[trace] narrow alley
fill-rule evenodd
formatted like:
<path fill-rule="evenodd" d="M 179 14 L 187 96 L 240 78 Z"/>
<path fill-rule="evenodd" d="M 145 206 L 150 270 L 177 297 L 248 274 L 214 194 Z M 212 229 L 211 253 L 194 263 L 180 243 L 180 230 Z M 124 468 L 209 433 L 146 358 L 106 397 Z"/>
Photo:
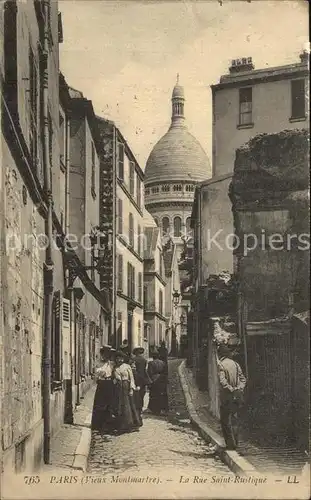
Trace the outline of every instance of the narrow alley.
<path fill-rule="evenodd" d="M 134 469 L 136 473 L 147 467 L 150 474 L 169 469 L 187 470 L 188 475 L 197 473 L 214 474 L 231 474 L 228 468 L 216 457 L 209 450 L 208 446 L 200 437 L 196 431 L 192 428 L 186 408 L 178 374 L 178 367 L 181 360 L 174 359 L 169 361 L 169 398 L 170 410 L 168 418 L 158 417 L 145 413 L 143 426 L 138 433 L 132 433 L 119 436 L 102 435 L 93 431 L 89 461 L 89 472 L 96 474 L 132 472 Z"/>

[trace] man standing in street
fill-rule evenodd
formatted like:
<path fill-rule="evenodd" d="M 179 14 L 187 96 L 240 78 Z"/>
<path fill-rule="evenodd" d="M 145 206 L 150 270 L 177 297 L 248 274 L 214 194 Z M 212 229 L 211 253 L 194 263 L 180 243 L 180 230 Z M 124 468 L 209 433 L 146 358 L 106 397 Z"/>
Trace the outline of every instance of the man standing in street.
<path fill-rule="evenodd" d="M 144 356 L 144 347 L 136 347 L 133 351 L 134 358 L 132 359 L 135 363 L 136 368 L 137 386 L 139 386 L 139 411 L 141 415 L 144 403 L 144 398 L 146 391 L 146 386 L 150 381 L 147 371 L 147 361 Z"/>
<path fill-rule="evenodd" d="M 220 417 L 223 435 L 225 440 L 227 449 L 232 450 L 236 449 L 238 442 L 238 431 L 237 427 L 238 419 L 238 411 L 243 403 L 244 390 L 246 385 L 246 379 L 239 364 L 232 359 L 232 353 L 229 347 L 225 345 L 221 345 L 218 349 L 218 353 L 219 363 L 218 363 L 220 387 Z M 233 424 L 233 418 L 236 422 L 236 425 Z"/>

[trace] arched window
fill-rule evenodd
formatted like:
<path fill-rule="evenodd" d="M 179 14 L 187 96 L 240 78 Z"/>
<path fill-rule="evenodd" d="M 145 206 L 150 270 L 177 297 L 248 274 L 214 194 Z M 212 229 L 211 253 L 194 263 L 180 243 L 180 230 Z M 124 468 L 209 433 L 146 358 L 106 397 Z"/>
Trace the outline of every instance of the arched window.
<path fill-rule="evenodd" d="M 180 237 L 181 235 L 181 218 L 177 216 L 177 217 L 174 218 L 174 237 Z"/>
<path fill-rule="evenodd" d="M 192 236 L 192 230 L 190 226 L 191 222 L 191 217 L 188 217 L 186 220 L 186 231 L 187 235 Z"/>
<path fill-rule="evenodd" d="M 168 234 L 170 231 L 170 222 L 168 217 L 163 217 L 162 220 L 162 234 Z"/>

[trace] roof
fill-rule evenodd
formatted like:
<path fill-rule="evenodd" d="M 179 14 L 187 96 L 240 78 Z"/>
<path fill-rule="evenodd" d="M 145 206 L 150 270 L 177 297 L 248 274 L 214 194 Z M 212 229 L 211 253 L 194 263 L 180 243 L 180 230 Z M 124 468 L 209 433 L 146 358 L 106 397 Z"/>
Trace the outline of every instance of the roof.
<path fill-rule="evenodd" d="M 143 222 L 145 229 L 146 227 L 150 227 L 157 228 L 158 227 L 152 215 L 145 209 L 144 208 L 143 215 Z"/>
<path fill-rule="evenodd" d="M 157 143 L 152 150 L 146 164 L 145 175 L 145 186 L 152 182 L 180 181 L 184 180 L 193 181 L 201 181 L 205 179 L 209 176 L 210 168 L 210 163 L 207 155 L 198 141 L 187 129 L 185 125 L 174 126 L 170 127 L 168 131 Z"/>
<path fill-rule="evenodd" d="M 144 232 L 145 239 L 144 258 L 145 260 L 150 259 L 154 259 L 154 254 L 157 246 L 159 234 L 159 230 L 160 231 L 158 227 L 145 227 Z"/>
<path fill-rule="evenodd" d="M 309 76 L 308 61 L 306 58 L 301 60 L 301 62 L 278 66 L 265 68 L 256 70 L 250 70 L 222 75 L 218 84 L 211 85 L 212 90 L 220 90 L 227 87 L 234 86 L 239 86 L 246 83 L 249 84 L 261 83 L 276 80 L 280 80 L 288 78 L 292 78 L 297 75 Z"/>

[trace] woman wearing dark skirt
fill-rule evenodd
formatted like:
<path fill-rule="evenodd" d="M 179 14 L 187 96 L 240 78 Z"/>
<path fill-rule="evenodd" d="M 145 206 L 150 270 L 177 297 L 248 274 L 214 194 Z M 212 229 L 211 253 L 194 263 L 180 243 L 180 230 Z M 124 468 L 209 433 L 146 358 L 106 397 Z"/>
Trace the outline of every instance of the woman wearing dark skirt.
<path fill-rule="evenodd" d="M 133 373 L 130 365 L 124 362 L 125 358 L 125 354 L 122 352 L 116 352 L 116 365 L 113 374 L 113 379 L 115 386 L 115 410 L 116 420 L 115 418 L 116 429 L 118 433 L 122 433 L 131 432 L 139 429 L 142 424 L 142 422 L 137 410 L 134 398 L 134 393 L 137 389 L 135 383 Z"/>
<path fill-rule="evenodd" d="M 103 346 L 100 350 L 102 364 L 96 371 L 96 376 L 97 386 L 95 394 L 93 408 L 91 426 L 92 430 L 97 430 L 103 432 L 111 432 L 113 429 L 114 418 L 113 414 L 114 392 L 114 386 L 112 378 L 112 374 L 114 366 L 114 362 L 112 360 L 113 352 L 114 350 L 109 346 Z"/>
<path fill-rule="evenodd" d="M 141 427 L 143 424 L 141 415 L 142 413 L 141 399 L 140 392 L 141 387 L 139 385 L 139 378 L 136 367 L 135 359 L 132 356 L 129 361 L 129 364 L 131 368 L 133 373 L 136 390 L 133 391 L 133 398 L 139 419 Z"/>
<path fill-rule="evenodd" d="M 166 367 L 165 362 L 159 359 L 159 353 L 155 350 L 152 355 L 153 360 L 149 362 L 148 367 L 148 374 L 151 380 L 151 384 L 149 390 L 149 401 L 148 410 L 157 415 L 167 415 L 168 411 L 168 398 L 167 389 L 168 379 Z"/>

